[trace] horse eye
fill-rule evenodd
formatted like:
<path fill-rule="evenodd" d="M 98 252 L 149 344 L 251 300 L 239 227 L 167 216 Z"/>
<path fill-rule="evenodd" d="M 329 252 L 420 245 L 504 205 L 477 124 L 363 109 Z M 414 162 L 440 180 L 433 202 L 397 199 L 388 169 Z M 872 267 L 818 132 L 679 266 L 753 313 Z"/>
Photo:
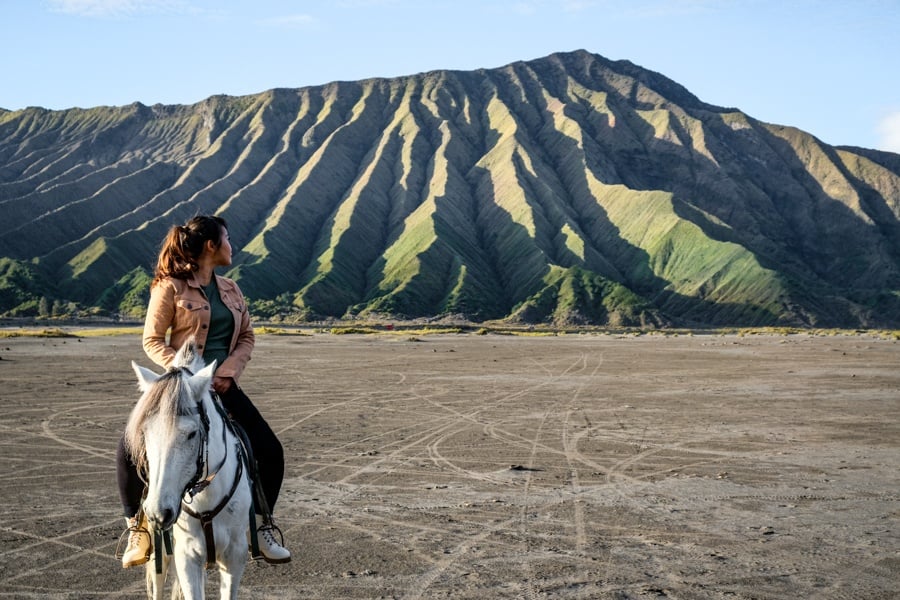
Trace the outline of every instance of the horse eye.
<path fill-rule="evenodd" d="M 187 437 L 187 440 L 191 440 L 196 437 L 197 433 L 196 431 L 193 431 L 189 433 Z"/>

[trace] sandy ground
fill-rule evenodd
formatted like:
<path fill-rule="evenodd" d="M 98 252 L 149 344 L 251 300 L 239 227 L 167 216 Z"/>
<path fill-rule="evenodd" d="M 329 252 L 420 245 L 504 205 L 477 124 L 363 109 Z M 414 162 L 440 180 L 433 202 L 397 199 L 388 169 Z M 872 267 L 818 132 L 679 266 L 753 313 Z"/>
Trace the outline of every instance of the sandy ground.
<path fill-rule="evenodd" d="M 536 338 L 489 335 L 319 335 L 261 337 L 242 384 L 283 439 L 289 464 L 277 515 L 295 559 L 288 566 L 249 565 L 241 598 L 867 598 L 900 598 L 900 343 L 874 336 L 572 335 Z M 74 339 L 0 338 L 0 598 L 138 598 L 144 589 L 142 569 L 122 570 L 113 555 L 123 523 L 114 482 L 114 447 L 137 394 L 130 359 L 151 367 L 134 335 Z"/>

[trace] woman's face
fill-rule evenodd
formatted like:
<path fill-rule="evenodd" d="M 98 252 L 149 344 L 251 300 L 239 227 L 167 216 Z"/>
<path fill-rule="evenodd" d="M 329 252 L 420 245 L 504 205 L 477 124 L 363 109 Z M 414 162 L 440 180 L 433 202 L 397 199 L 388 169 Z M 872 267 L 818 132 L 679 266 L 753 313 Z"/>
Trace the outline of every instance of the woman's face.
<path fill-rule="evenodd" d="M 232 263 L 232 249 L 229 237 L 228 230 L 223 227 L 220 231 L 220 244 L 214 252 L 213 259 L 214 266 L 230 266 Z"/>

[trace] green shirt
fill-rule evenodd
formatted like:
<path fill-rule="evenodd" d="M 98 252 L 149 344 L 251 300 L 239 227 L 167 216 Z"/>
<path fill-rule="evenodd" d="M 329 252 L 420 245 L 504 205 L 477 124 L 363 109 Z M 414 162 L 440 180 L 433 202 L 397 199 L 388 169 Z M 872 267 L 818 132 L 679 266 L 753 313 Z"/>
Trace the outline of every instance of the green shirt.
<path fill-rule="evenodd" d="M 217 360 L 217 366 L 221 365 L 230 353 L 230 346 L 234 329 L 234 320 L 232 314 L 222 301 L 216 282 L 216 278 L 214 274 L 208 286 L 203 286 L 203 290 L 210 303 L 210 323 L 205 347 L 203 351 L 203 358 L 209 365 L 213 360 Z"/>

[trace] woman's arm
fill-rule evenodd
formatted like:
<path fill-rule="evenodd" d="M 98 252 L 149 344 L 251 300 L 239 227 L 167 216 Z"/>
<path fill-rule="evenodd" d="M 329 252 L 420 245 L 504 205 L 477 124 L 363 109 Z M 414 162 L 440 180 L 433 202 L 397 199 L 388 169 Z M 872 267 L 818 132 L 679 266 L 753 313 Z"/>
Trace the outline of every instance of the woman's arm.
<path fill-rule="evenodd" d="M 166 334 L 172 324 L 175 310 L 175 289 L 170 282 L 161 281 L 151 287 L 148 307 L 142 339 L 143 348 L 149 358 L 162 367 L 167 368 L 172 363 L 177 351 L 166 342 Z"/>

